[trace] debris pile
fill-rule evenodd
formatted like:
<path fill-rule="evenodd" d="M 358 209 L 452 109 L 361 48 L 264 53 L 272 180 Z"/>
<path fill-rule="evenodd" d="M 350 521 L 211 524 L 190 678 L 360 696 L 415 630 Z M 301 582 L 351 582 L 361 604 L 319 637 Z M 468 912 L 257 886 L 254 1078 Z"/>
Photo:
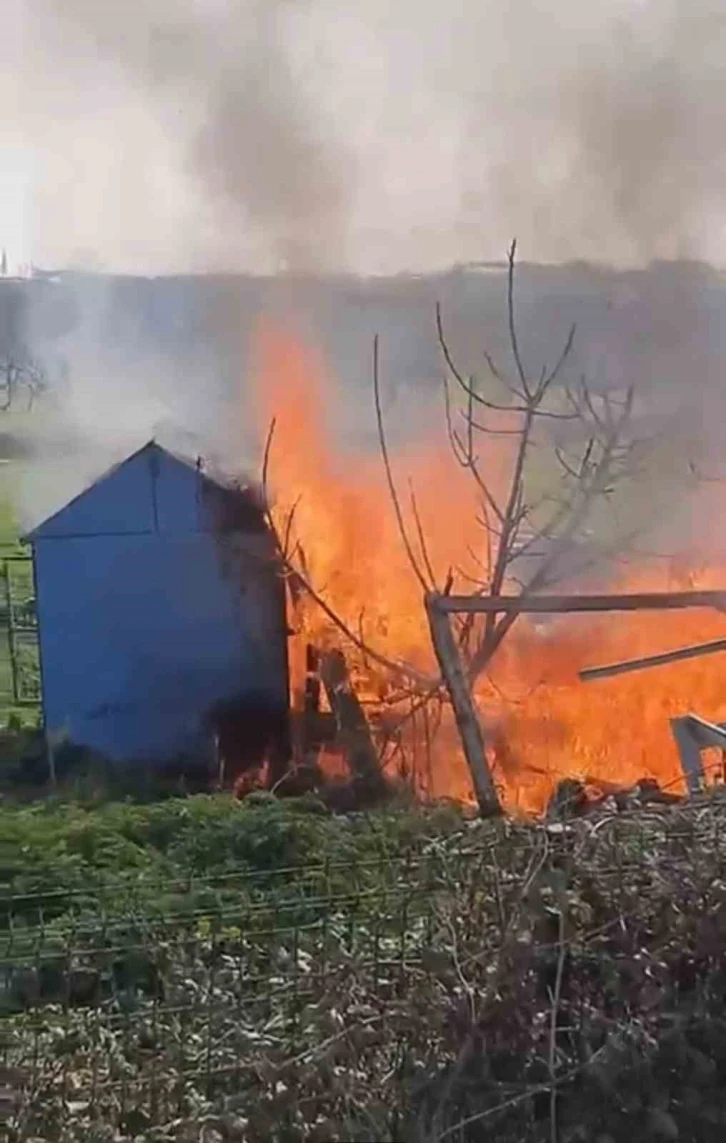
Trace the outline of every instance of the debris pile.
<path fill-rule="evenodd" d="M 619 813 L 640 809 L 646 806 L 671 806 L 681 804 L 684 800 L 682 796 L 661 788 L 654 778 L 644 778 L 629 787 L 624 787 L 589 779 L 565 778 L 558 783 L 547 805 L 545 816 L 547 820 L 558 820 L 575 817 L 580 817 L 600 811 Z"/>

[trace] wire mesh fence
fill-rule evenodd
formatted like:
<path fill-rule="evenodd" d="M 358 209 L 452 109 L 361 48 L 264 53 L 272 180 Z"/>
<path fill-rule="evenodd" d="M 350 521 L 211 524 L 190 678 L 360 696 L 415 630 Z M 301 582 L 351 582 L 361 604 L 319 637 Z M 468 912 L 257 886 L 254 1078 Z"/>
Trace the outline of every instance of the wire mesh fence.
<path fill-rule="evenodd" d="M 726 1068 L 726 806 L 714 798 L 686 809 L 610 815 L 572 825 L 468 827 L 451 837 L 431 839 L 410 853 L 146 884 L 126 874 L 86 893 L 6 892 L 2 901 L 0 956 L 6 1130 L 9 1140 L 135 1139 L 364 1140 L 590 1139 L 573 1133 L 581 1116 L 629 1116 L 632 1125 L 672 1121 L 685 1139 L 722 1138 L 726 1108 L 719 1084 Z"/>
<path fill-rule="evenodd" d="M 410 861 L 358 866 L 324 866 L 161 887 L 156 902 L 138 900 L 131 885 L 111 901 L 79 895 L 63 899 L 32 895 L 8 899 L 2 963 L 6 996 L 7 1069 L 22 1089 L 20 1116 L 37 1134 L 50 1131 L 59 1109 L 130 1125 L 163 1122 L 192 1112 L 196 1099 L 210 1100 L 226 1091 L 249 1092 L 255 1103 L 281 1095 L 279 1071 L 301 1066 L 320 1049 L 321 1021 L 332 1044 L 356 1028 L 365 1031 L 383 1018 L 386 1005 L 400 1001 L 430 939 L 431 914 L 427 880 L 433 870 Z"/>
<path fill-rule="evenodd" d="M 36 604 L 34 592 L 32 557 L 17 554 L 0 558 L 0 712 L 15 708 L 37 709 L 40 704 L 40 677 Z"/>

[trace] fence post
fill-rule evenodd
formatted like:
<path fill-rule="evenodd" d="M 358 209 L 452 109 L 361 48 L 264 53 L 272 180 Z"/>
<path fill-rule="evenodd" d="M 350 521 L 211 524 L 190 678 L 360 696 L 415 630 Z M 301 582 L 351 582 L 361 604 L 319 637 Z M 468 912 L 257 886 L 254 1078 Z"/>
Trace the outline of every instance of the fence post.
<path fill-rule="evenodd" d="M 501 807 L 495 785 L 486 760 L 484 740 L 452 632 L 448 615 L 437 606 L 437 596 L 426 595 L 425 606 L 435 653 L 449 695 L 467 764 L 472 778 L 481 815 L 489 817 L 501 814 Z"/>

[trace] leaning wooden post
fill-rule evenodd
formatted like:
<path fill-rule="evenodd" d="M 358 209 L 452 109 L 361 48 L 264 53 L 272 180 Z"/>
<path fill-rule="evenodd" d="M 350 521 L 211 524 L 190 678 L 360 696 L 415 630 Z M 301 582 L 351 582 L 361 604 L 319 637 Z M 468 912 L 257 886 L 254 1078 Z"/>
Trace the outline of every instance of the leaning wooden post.
<path fill-rule="evenodd" d="M 466 761 L 470 771 L 481 814 L 487 817 L 499 815 L 502 811 L 495 785 L 486 760 L 484 739 L 451 629 L 449 615 L 439 606 L 440 596 L 430 593 L 425 596 L 425 606 L 433 645 L 439 667 L 449 695 Z"/>
<path fill-rule="evenodd" d="M 385 795 L 386 783 L 364 711 L 352 686 L 345 657 L 338 648 L 322 653 L 320 660 L 320 674 L 331 709 L 335 716 L 341 742 L 344 747 L 349 766 L 354 776 L 359 779 L 373 797 L 379 798 Z"/>

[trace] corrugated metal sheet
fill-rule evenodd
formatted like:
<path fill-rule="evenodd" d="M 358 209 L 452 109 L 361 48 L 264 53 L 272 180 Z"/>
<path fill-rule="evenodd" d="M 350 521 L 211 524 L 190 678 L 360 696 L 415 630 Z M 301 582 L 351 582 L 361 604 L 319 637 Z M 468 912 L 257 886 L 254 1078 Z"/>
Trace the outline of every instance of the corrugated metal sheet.
<path fill-rule="evenodd" d="M 206 720 L 213 705 L 240 700 L 283 712 L 287 703 L 286 636 L 282 592 L 269 560 L 271 540 L 252 511 L 249 521 L 257 530 L 220 535 L 210 529 L 205 496 L 213 485 L 185 462 L 152 443 L 112 471 L 33 532 L 45 719 L 49 730 L 64 730 L 72 741 L 115 759 L 165 759 L 207 751 L 212 741 Z"/>

